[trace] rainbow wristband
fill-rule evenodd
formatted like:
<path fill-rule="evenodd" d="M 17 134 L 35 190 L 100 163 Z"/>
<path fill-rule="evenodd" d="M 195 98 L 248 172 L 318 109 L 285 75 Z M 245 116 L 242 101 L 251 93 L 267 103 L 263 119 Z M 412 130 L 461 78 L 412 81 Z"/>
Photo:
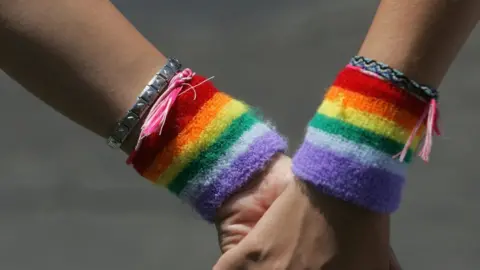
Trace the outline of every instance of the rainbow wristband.
<path fill-rule="evenodd" d="M 229 197 L 248 182 L 254 173 L 261 171 L 273 157 L 277 153 L 284 152 L 287 147 L 286 140 L 280 135 L 268 124 L 259 119 L 254 111 L 245 104 L 216 89 L 212 83 L 199 76 L 194 76 L 190 84 L 195 86 L 194 90 L 187 91 L 178 97 L 174 105 L 170 111 L 161 136 L 146 138 L 137 154 L 132 157 L 131 161 L 136 169 L 141 175 L 155 183 L 164 186 L 196 209 L 205 220 L 213 221 L 217 210 Z"/>
<path fill-rule="evenodd" d="M 322 192 L 376 212 L 387 213 L 395 211 L 399 206 L 402 188 L 405 181 L 405 170 L 412 157 L 413 152 L 420 140 L 425 127 L 423 125 L 416 135 L 403 163 L 392 157 L 402 151 L 408 138 L 424 111 L 426 104 L 412 95 L 388 82 L 351 68 L 345 68 L 339 74 L 327 93 L 323 102 L 310 122 L 304 142 L 293 158 L 293 171 L 296 176 L 312 184 Z"/>

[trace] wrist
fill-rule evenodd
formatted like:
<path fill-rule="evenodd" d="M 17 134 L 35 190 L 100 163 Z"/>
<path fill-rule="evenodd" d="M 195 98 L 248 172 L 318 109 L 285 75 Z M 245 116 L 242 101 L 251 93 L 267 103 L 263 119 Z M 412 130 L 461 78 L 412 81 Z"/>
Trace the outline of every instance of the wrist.
<path fill-rule="evenodd" d="M 155 131 L 144 137 L 139 147 L 133 151 L 127 162 L 133 164 L 138 173 L 153 182 L 164 186 L 181 199 L 188 203 L 208 221 L 213 221 L 217 210 L 232 194 L 246 185 L 252 176 L 263 170 L 268 163 L 275 155 L 284 151 L 287 145 L 285 139 L 270 125 L 262 121 L 257 115 L 254 110 L 245 104 L 216 89 L 211 82 L 201 76 L 193 75 L 182 86 L 189 85 L 194 88 L 177 95 L 169 111 L 165 121 L 161 126 L 161 132 Z"/>
<path fill-rule="evenodd" d="M 436 90 L 417 83 L 390 67 L 372 60 L 357 56 L 341 71 L 327 93 L 324 100 L 309 124 L 304 142 L 294 156 L 292 169 L 296 176 L 313 185 L 320 191 L 326 194 L 352 203 L 378 213 L 391 213 L 399 207 L 407 166 L 411 161 L 416 148 L 423 136 L 425 138 L 423 146 L 419 154 L 423 160 L 428 161 L 434 132 L 438 135 L 436 100 L 438 96 Z"/>
<path fill-rule="evenodd" d="M 325 257 L 325 265 L 331 265 L 332 269 L 363 269 L 367 270 L 376 269 L 388 269 L 389 261 L 389 215 L 385 214 L 375 213 L 323 193 L 318 191 L 316 187 L 308 183 L 301 181 L 296 181 L 293 195 L 302 198 L 303 202 L 298 211 L 316 211 L 315 215 L 320 215 L 322 216 L 317 223 L 318 228 L 325 227 L 322 238 L 327 240 L 321 242 L 320 250 Z"/>
<path fill-rule="evenodd" d="M 270 205 L 284 190 L 288 183 L 292 182 L 294 176 L 291 170 L 291 159 L 283 153 L 278 153 L 264 166 L 266 167 L 250 177 L 247 184 L 245 186 L 238 190 L 220 206 L 217 212 L 215 220 L 230 223 L 234 223 L 241 220 L 244 216 L 232 216 L 231 213 L 241 212 L 240 209 L 233 209 L 232 204 L 239 200 L 239 198 L 245 197 L 249 197 L 249 195 L 254 194 L 253 201 L 247 203 L 250 205 L 260 206 L 255 209 L 250 209 L 248 215 L 258 216 L 259 220 L 262 214 L 267 210 Z M 243 207 L 245 205 L 239 204 Z"/>
<path fill-rule="evenodd" d="M 413 151 L 420 140 L 421 133 L 415 133 L 411 144 L 407 146 L 411 134 L 425 109 L 425 103 L 387 82 L 363 73 L 356 69 L 346 68 L 340 73 L 332 86 L 328 91 L 323 102 L 310 122 L 304 142 L 293 158 L 293 171 L 297 177 L 314 185 L 318 190 L 327 194 L 379 213 L 390 213 L 398 208 L 405 176 L 406 165 L 411 161 Z M 406 153 L 404 162 L 393 158 L 399 153 Z"/>

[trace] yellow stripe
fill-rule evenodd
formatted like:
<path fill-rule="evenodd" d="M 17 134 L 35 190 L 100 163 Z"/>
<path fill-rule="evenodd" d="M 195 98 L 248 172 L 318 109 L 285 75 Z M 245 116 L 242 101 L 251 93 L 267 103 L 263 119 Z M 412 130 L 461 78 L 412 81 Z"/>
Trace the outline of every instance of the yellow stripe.
<path fill-rule="evenodd" d="M 197 140 L 191 142 L 183 147 L 181 153 L 175 157 L 171 164 L 165 172 L 160 175 L 156 182 L 157 183 L 166 186 L 193 160 L 199 155 L 201 151 L 213 144 L 223 132 L 224 130 L 228 128 L 232 121 L 239 117 L 243 114 L 248 111 L 248 107 L 242 102 L 233 99 L 228 103 L 223 108 L 206 127 L 202 127 L 203 131 Z"/>
<path fill-rule="evenodd" d="M 202 105 L 200 109 L 188 123 L 185 127 L 174 139 L 169 142 L 167 146 L 158 153 L 155 160 L 143 174 L 144 177 L 154 182 L 158 179 L 161 174 L 168 168 L 176 156 L 180 154 L 185 145 L 189 144 L 190 142 L 195 141 L 199 138 L 204 127 L 208 125 L 222 109 L 226 105 L 233 99 L 226 94 L 221 92 L 216 92 L 212 98 Z"/>
<path fill-rule="evenodd" d="M 318 108 L 317 113 L 325 115 L 329 117 L 334 118 L 385 137 L 392 139 L 400 143 L 405 143 L 410 135 L 410 131 L 403 128 L 395 122 L 378 116 L 379 115 L 371 114 L 348 107 L 343 107 L 341 101 L 341 100 L 334 102 L 328 100 L 324 100 L 320 107 Z M 420 137 L 417 135 L 412 144 L 413 148 L 418 144 Z"/>
<path fill-rule="evenodd" d="M 403 110 L 396 105 L 375 97 L 365 96 L 359 93 L 350 90 L 335 86 L 331 86 L 324 98 L 332 102 L 341 101 L 344 107 L 348 107 L 384 118 L 388 120 L 394 121 L 399 125 L 406 129 L 412 130 L 419 120 L 419 116 L 412 115 L 409 111 Z"/>

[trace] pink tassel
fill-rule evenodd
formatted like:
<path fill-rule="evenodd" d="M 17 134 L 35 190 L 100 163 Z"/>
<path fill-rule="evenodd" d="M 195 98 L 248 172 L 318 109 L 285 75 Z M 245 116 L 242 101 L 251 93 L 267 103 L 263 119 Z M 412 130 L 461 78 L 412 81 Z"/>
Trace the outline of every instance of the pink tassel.
<path fill-rule="evenodd" d="M 424 124 L 426 119 L 426 132 L 424 138 L 423 145 L 419 155 L 425 162 L 428 162 L 433 142 L 432 138 L 433 134 L 440 135 L 440 130 L 438 126 L 438 119 L 439 113 L 437 107 L 437 103 L 435 99 L 431 99 L 429 106 L 427 107 L 419 120 L 411 133 L 404 147 L 401 152 L 393 156 L 393 158 L 399 158 L 399 162 L 403 162 L 414 139 L 417 134 L 420 127 Z M 349 64 L 345 67 L 357 70 L 370 76 L 385 80 L 384 78 L 377 74 L 373 72 L 367 71 L 359 67 Z"/>
<path fill-rule="evenodd" d="M 141 129 L 141 132 L 136 147 L 137 150 L 142 143 L 143 139 L 156 132 L 161 135 L 169 112 L 175 102 L 177 97 L 190 90 L 195 91 L 195 87 L 204 83 L 215 77 L 211 77 L 193 86 L 189 84 L 195 74 L 191 70 L 187 68 L 175 75 L 171 80 L 166 91 L 157 99 L 148 114 Z M 185 86 L 189 86 L 190 88 L 184 89 Z M 196 98 L 195 94 L 194 100 Z"/>
<path fill-rule="evenodd" d="M 186 82 L 191 80 L 195 74 L 189 69 L 185 69 L 174 76 L 170 82 L 167 89 L 156 101 L 152 107 L 146 118 L 142 127 L 138 142 L 136 148 L 137 149 L 139 148 L 144 138 L 156 132 L 159 134 L 161 134 L 169 112 L 174 103 L 181 92 Z"/>
<path fill-rule="evenodd" d="M 428 162 L 433 142 L 432 138 L 433 134 L 440 135 L 440 130 L 438 126 L 438 114 L 437 103 L 435 99 L 432 99 L 429 105 L 424 112 L 414 128 L 411 133 L 402 151 L 399 153 L 393 156 L 393 158 L 399 158 L 399 162 L 403 162 L 414 139 L 420 128 L 426 119 L 426 132 L 424 138 L 423 145 L 419 155 L 425 162 Z"/>
<path fill-rule="evenodd" d="M 433 142 L 432 140 L 433 134 L 440 135 L 440 129 L 439 131 L 437 120 L 438 120 L 437 113 L 437 108 L 436 99 L 431 99 L 428 111 L 427 126 L 426 132 L 422 149 L 419 153 L 419 155 L 425 162 L 429 162 L 429 157 L 431 150 Z"/>

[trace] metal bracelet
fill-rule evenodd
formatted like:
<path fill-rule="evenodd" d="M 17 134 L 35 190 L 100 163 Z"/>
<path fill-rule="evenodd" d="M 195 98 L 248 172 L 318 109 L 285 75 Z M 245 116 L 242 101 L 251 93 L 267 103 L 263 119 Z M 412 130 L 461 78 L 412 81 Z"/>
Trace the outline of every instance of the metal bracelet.
<path fill-rule="evenodd" d="M 167 62 L 153 77 L 143 90 L 132 107 L 121 120 L 117 122 L 114 130 L 107 140 L 107 144 L 112 148 L 119 148 L 123 143 L 136 125 L 140 122 L 152 105 L 166 89 L 170 81 L 181 69 L 181 64 L 176 58 L 169 58 Z"/>

